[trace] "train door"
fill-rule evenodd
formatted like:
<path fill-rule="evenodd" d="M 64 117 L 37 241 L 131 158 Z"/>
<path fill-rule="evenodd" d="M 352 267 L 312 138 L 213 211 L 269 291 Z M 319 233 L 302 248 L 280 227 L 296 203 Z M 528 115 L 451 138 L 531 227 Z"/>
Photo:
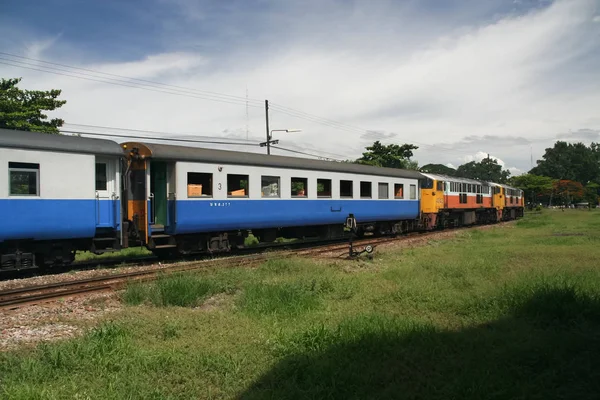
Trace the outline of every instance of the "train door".
<path fill-rule="evenodd" d="M 164 231 L 164 229 L 167 224 L 167 165 L 165 162 L 157 161 L 152 161 L 150 169 L 150 196 L 151 216 L 150 220 L 152 231 Z"/>
<path fill-rule="evenodd" d="M 118 197 L 117 193 L 116 170 L 116 161 L 109 158 L 96 157 L 95 170 L 95 203 L 96 225 L 99 228 L 116 228 L 117 225 L 118 213 L 117 201 Z"/>
<path fill-rule="evenodd" d="M 147 243 L 148 235 L 148 200 L 147 185 L 148 179 L 146 166 L 148 161 L 141 159 L 131 159 L 128 167 L 127 180 L 127 219 L 131 222 L 132 226 L 130 232 L 135 240 L 139 240 L 142 244 Z"/>

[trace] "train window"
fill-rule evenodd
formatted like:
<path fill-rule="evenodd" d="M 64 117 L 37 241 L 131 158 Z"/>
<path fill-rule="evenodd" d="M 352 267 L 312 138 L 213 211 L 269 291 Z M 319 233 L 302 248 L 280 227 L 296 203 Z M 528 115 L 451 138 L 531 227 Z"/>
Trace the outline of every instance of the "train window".
<path fill-rule="evenodd" d="M 27 163 L 9 162 L 9 191 L 10 195 L 19 196 L 39 196 L 39 164 Z"/>
<path fill-rule="evenodd" d="M 307 178 L 293 177 L 291 179 L 291 196 L 294 197 L 307 197 L 308 193 L 307 186 Z"/>
<path fill-rule="evenodd" d="M 481 204 L 483 203 L 483 196 L 479 194 L 477 194 L 476 197 L 476 203 Z"/>
<path fill-rule="evenodd" d="M 464 204 L 468 203 L 467 202 L 467 195 L 466 193 L 463 193 L 459 194 L 459 203 Z"/>
<path fill-rule="evenodd" d="M 433 187 L 433 180 L 428 178 L 423 181 L 422 180 L 422 184 L 421 188 L 424 189 L 432 189 Z"/>
<path fill-rule="evenodd" d="M 388 183 L 378 183 L 378 198 L 381 199 L 388 199 L 389 197 L 389 187 Z"/>
<path fill-rule="evenodd" d="M 371 182 L 361 181 L 360 184 L 360 197 L 363 198 L 372 198 L 372 184 Z"/>
<path fill-rule="evenodd" d="M 261 197 L 280 197 L 280 177 L 272 176 L 261 176 Z"/>
<path fill-rule="evenodd" d="M 212 197 L 212 179 L 213 177 L 211 173 L 205 173 L 187 172 L 187 194 L 188 198 L 201 197 Z"/>
<path fill-rule="evenodd" d="M 394 186 L 394 197 L 397 199 L 403 199 L 404 197 L 403 184 L 398 184 L 397 182 Z"/>
<path fill-rule="evenodd" d="M 340 180 L 340 197 L 352 198 L 353 196 L 353 181 L 345 180 Z"/>
<path fill-rule="evenodd" d="M 444 182 L 442 181 L 437 181 L 436 188 L 436 190 L 441 191 L 445 190 L 444 189 Z"/>
<path fill-rule="evenodd" d="M 417 198 L 416 191 L 416 185 L 410 185 L 410 199 L 415 199 Z"/>
<path fill-rule="evenodd" d="M 107 163 L 95 163 L 95 191 L 107 191 Z"/>
<path fill-rule="evenodd" d="M 332 196 L 332 183 L 331 179 L 317 179 L 317 197 L 324 198 L 331 198 Z"/>
<path fill-rule="evenodd" d="M 228 197 L 249 197 L 249 175 L 227 174 L 227 189 Z"/>

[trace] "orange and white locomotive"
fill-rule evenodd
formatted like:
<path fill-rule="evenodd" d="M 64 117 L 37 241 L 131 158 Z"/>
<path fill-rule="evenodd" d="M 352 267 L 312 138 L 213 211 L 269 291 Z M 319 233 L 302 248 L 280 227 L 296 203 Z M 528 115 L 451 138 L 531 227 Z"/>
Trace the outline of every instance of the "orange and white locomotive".
<path fill-rule="evenodd" d="M 431 229 L 489 223 L 513 219 L 523 216 L 524 208 L 523 191 L 503 184 L 434 174 L 423 173 L 426 178 L 421 187 L 421 221 L 425 229 Z"/>

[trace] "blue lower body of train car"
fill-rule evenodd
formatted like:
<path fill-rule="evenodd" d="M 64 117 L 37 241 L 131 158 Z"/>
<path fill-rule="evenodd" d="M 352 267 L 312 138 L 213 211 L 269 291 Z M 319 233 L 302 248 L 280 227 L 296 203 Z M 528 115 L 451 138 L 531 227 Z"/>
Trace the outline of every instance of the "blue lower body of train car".
<path fill-rule="evenodd" d="M 169 222 L 166 232 L 172 235 L 244 229 L 258 229 L 314 225 L 343 224 L 350 213 L 354 215 L 358 223 L 366 222 L 412 220 L 417 219 L 419 215 L 419 200 L 306 200 L 302 199 L 286 200 L 206 200 L 177 200 L 175 204 L 169 204 Z"/>
<path fill-rule="evenodd" d="M 63 240 L 87 238 L 92 238 L 96 235 L 97 229 L 107 229 L 116 231 L 120 229 L 120 200 L 109 200 L 85 199 L 79 200 L 57 199 L 2 199 L 0 203 L 0 241 L 31 240 L 35 241 L 52 240 Z"/>

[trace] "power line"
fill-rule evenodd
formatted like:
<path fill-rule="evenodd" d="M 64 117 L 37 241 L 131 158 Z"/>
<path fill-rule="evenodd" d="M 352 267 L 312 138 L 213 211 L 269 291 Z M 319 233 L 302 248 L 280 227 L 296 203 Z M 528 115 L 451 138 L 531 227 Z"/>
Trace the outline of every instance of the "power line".
<path fill-rule="evenodd" d="M 134 138 L 135 139 L 158 140 L 172 142 L 198 143 L 215 144 L 226 145 L 247 146 L 258 147 L 258 144 L 234 142 L 216 141 L 185 139 L 165 138 L 157 137 L 141 136 L 121 134 L 115 134 L 95 132 L 76 131 L 66 130 L 61 130 L 61 133 L 69 133 L 74 134 L 96 136 L 109 137 Z"/>
<path fill-rule="evenodd" d="M 0 54 L 15 58 L 23 59 L 45 64 L 58 66 L 64 68 L 58 68 L 0 57 L 0 64 L 54 74 L 92 81 L 162 93 L 189 97 L 235 105 L 242 105 L 246 107 L 261 108 L 262 101 L 250 98 L 188 88 L 142 79 L 128 77 L 74 66 L 26 57 L 0 51 Z M 372 138 L 380 141 L 382 136 L 372 131 L 298 110 L 271 102 L 273 110 L 290 116 L 344 131 L 361 134 L 363 138 Z M 422 143 L 412 140 L 415 144 L 452 151 L 457 150 L 445 148 L 441 146 Z M 77 71 L 84 71 L 94 73 L 90 74 Z M 106 77 L 113 77 L 117 79 Z M 142 84 L 135 83 L 142 82 Z"/>
<path fill-rule="evenodd" d="M 154 134 L 169 135 L 184 134 L 182 133 L 178 133 L 159 131 L 146 130 L 126 128 L 102 126 L 86 124 L 68 123 L 66 121 L 64 125 L 84 127 L 87 128 L 96 128 L 113 130 L 135 132 L 151 133 Z M 187 133 L 184 135 L 192 135 L 195 137 L 200 137 L 210 139 L 223 139 L 223 138 L 215 136 L 201 135 L 193 133 Z M 244 141 L 249 142 L 253 144 L 258 144 L 260 141 L 232 138 L 227 138 L 231 140 Z"/>
<path fill-rule="evenodd" d="M 272 145 L 272 147 L 281 150 L 293 153 L 305 155 L 321 159 L 325 159 L 340 162 L 344 161 L 342 160 L 335 159 L 333 158 L 325 157 L 314 154 L 304 152 L 290 149 L 281 147 L 277 145 Z"/>
<path fill-rule="evenodd" d="M 249 141 L 253 143 L 230 142 L 217 140 L 181 139 L 173 138 L 158 137 L 131 135 L 125 133 L 121 134 L 114 134 L 102 132 L 93 132 L 74 130 L 61 130 L 61 132 L 75 134 L 98 136 L 140 139 L 158 140 L 170 142 L 199 143 L 226 145 L 231 145 L 257 147 L 260 143 L 257 141 Z M 109 127 L 95 125 L 66 123 L 65 125 L 79 126 L 114 130 L 140 132 L 144 132 L 158 134 L 171 134 L 166 132 L 133 129 Z M 289 152 L 324 159 L 336 161 L 343 161 L 338 159 L 322 155 L 284 148 L 277 146 L 278 149 Z M 334 154 L 331 153 L 320 151 L 324 154 Z M 201 136 L 205 138 L 214 138 L 207 136 Z M 236 140 L 245 140 L 243 139 L 233 139 Z"/>
<path fill-rule="evenodd" d="M 129 77 L 121 75 L 103 72 L 86 68 L 79 67 L 37 59 L 27 57 L 4 52 L 0 52 L 0 54 L 7 56 L 33 61 L 41 63 L 63 67 L 70 69 L 91 72 L 96 74 L 119 78 L 129 81 L 134 81 L 171 88 L 213 96 L 221 97 L 227 100 L 242 100 L 246 103 L 248 101 L 261 104 L 261 100 L 246 97 L 231 95 L 215 92 L 189 88 L 167 84 L 160 82 L 143 79 Z M 16 60 L 11 60 L 9 61 L 20 62 Z"/>
<path fill-rule="evenodd" d="M 274 110 L 291 116 L 327 126 L 337 129 L 353 133 L 361 133 L 363 138 L 369 138 L 377 140 L 386 139 L 381 137 L 381 134 L 362 128 L 357 127 L 328 119 L 300 111 L 289 108 L 289 107 L 276 106 L 271 108 Z M 442 149 L 450 152 L 459 153 L 463 153 L 455 149 L 452 149 L 437 145 L 426 144 L 412 140 L 407 141 L 423 146 L 430 147 L 436 149 Z"/>
<path fill-rule="evenodd" d="M 238 105 L 245 105 L 245 101 L 230 101 L 203 96 L 170 89 L 162 89 L 149 86 L 143 86 L 136 84 L 130 84 L 126 82 L 108 78 L 96 77 L 94 79 L 93 75 L 88 74 L 84 74 L 90 77 L 75 75 L 73 74 L 83 74 L 79 72 L 67 71 L 52 67 L 40 66 L 36 66 L 41 68 L 30 67 L 24 65 L 36 65 L 19 61 L 7 60 L 11 62 L 6 62 L 7 59 L 0 57 L 0 60 L 6 60 L 4 61 L 0 61 L 0 64 L 42 72 L 76 78 L 84 80 L 92 81 L 114 85 L 139 89 L 161 93 L 176 95 L 224 103 Z M 259 106 L 249 104 L 248 107 L 258 108 L 262 108 Z"/>
<path fill-rule="evenodd" d="M 149 80 L 128 77 L 74 66 L 21 56 L 0 51 L 0 54 L 11 57 L 33 61 L 40 63 L 62 67 L 58 68 L 0 57 L 0 64 L 79 79 L 156 92 L 236 105 L 242 105 L 246 107 L 261 108 L 261 100 L 209 91 L 187 88 Z M 271 102 L 271 110 L 314 123 L 340 130 L 353 133 L 360 133 L 362 138 L 379 140 L 386 139 L 376 132 L 298 110 Z M 452 149 L 438 145 L 427 144 L 411 140 L 410 142 L 435 149 L 440 149 L 457 154 L 463 154 L 463 151 Z M 79 71 L 91 72 L 91 74 Z M 535 141 L 542 141 L 541 138 Z"/>

